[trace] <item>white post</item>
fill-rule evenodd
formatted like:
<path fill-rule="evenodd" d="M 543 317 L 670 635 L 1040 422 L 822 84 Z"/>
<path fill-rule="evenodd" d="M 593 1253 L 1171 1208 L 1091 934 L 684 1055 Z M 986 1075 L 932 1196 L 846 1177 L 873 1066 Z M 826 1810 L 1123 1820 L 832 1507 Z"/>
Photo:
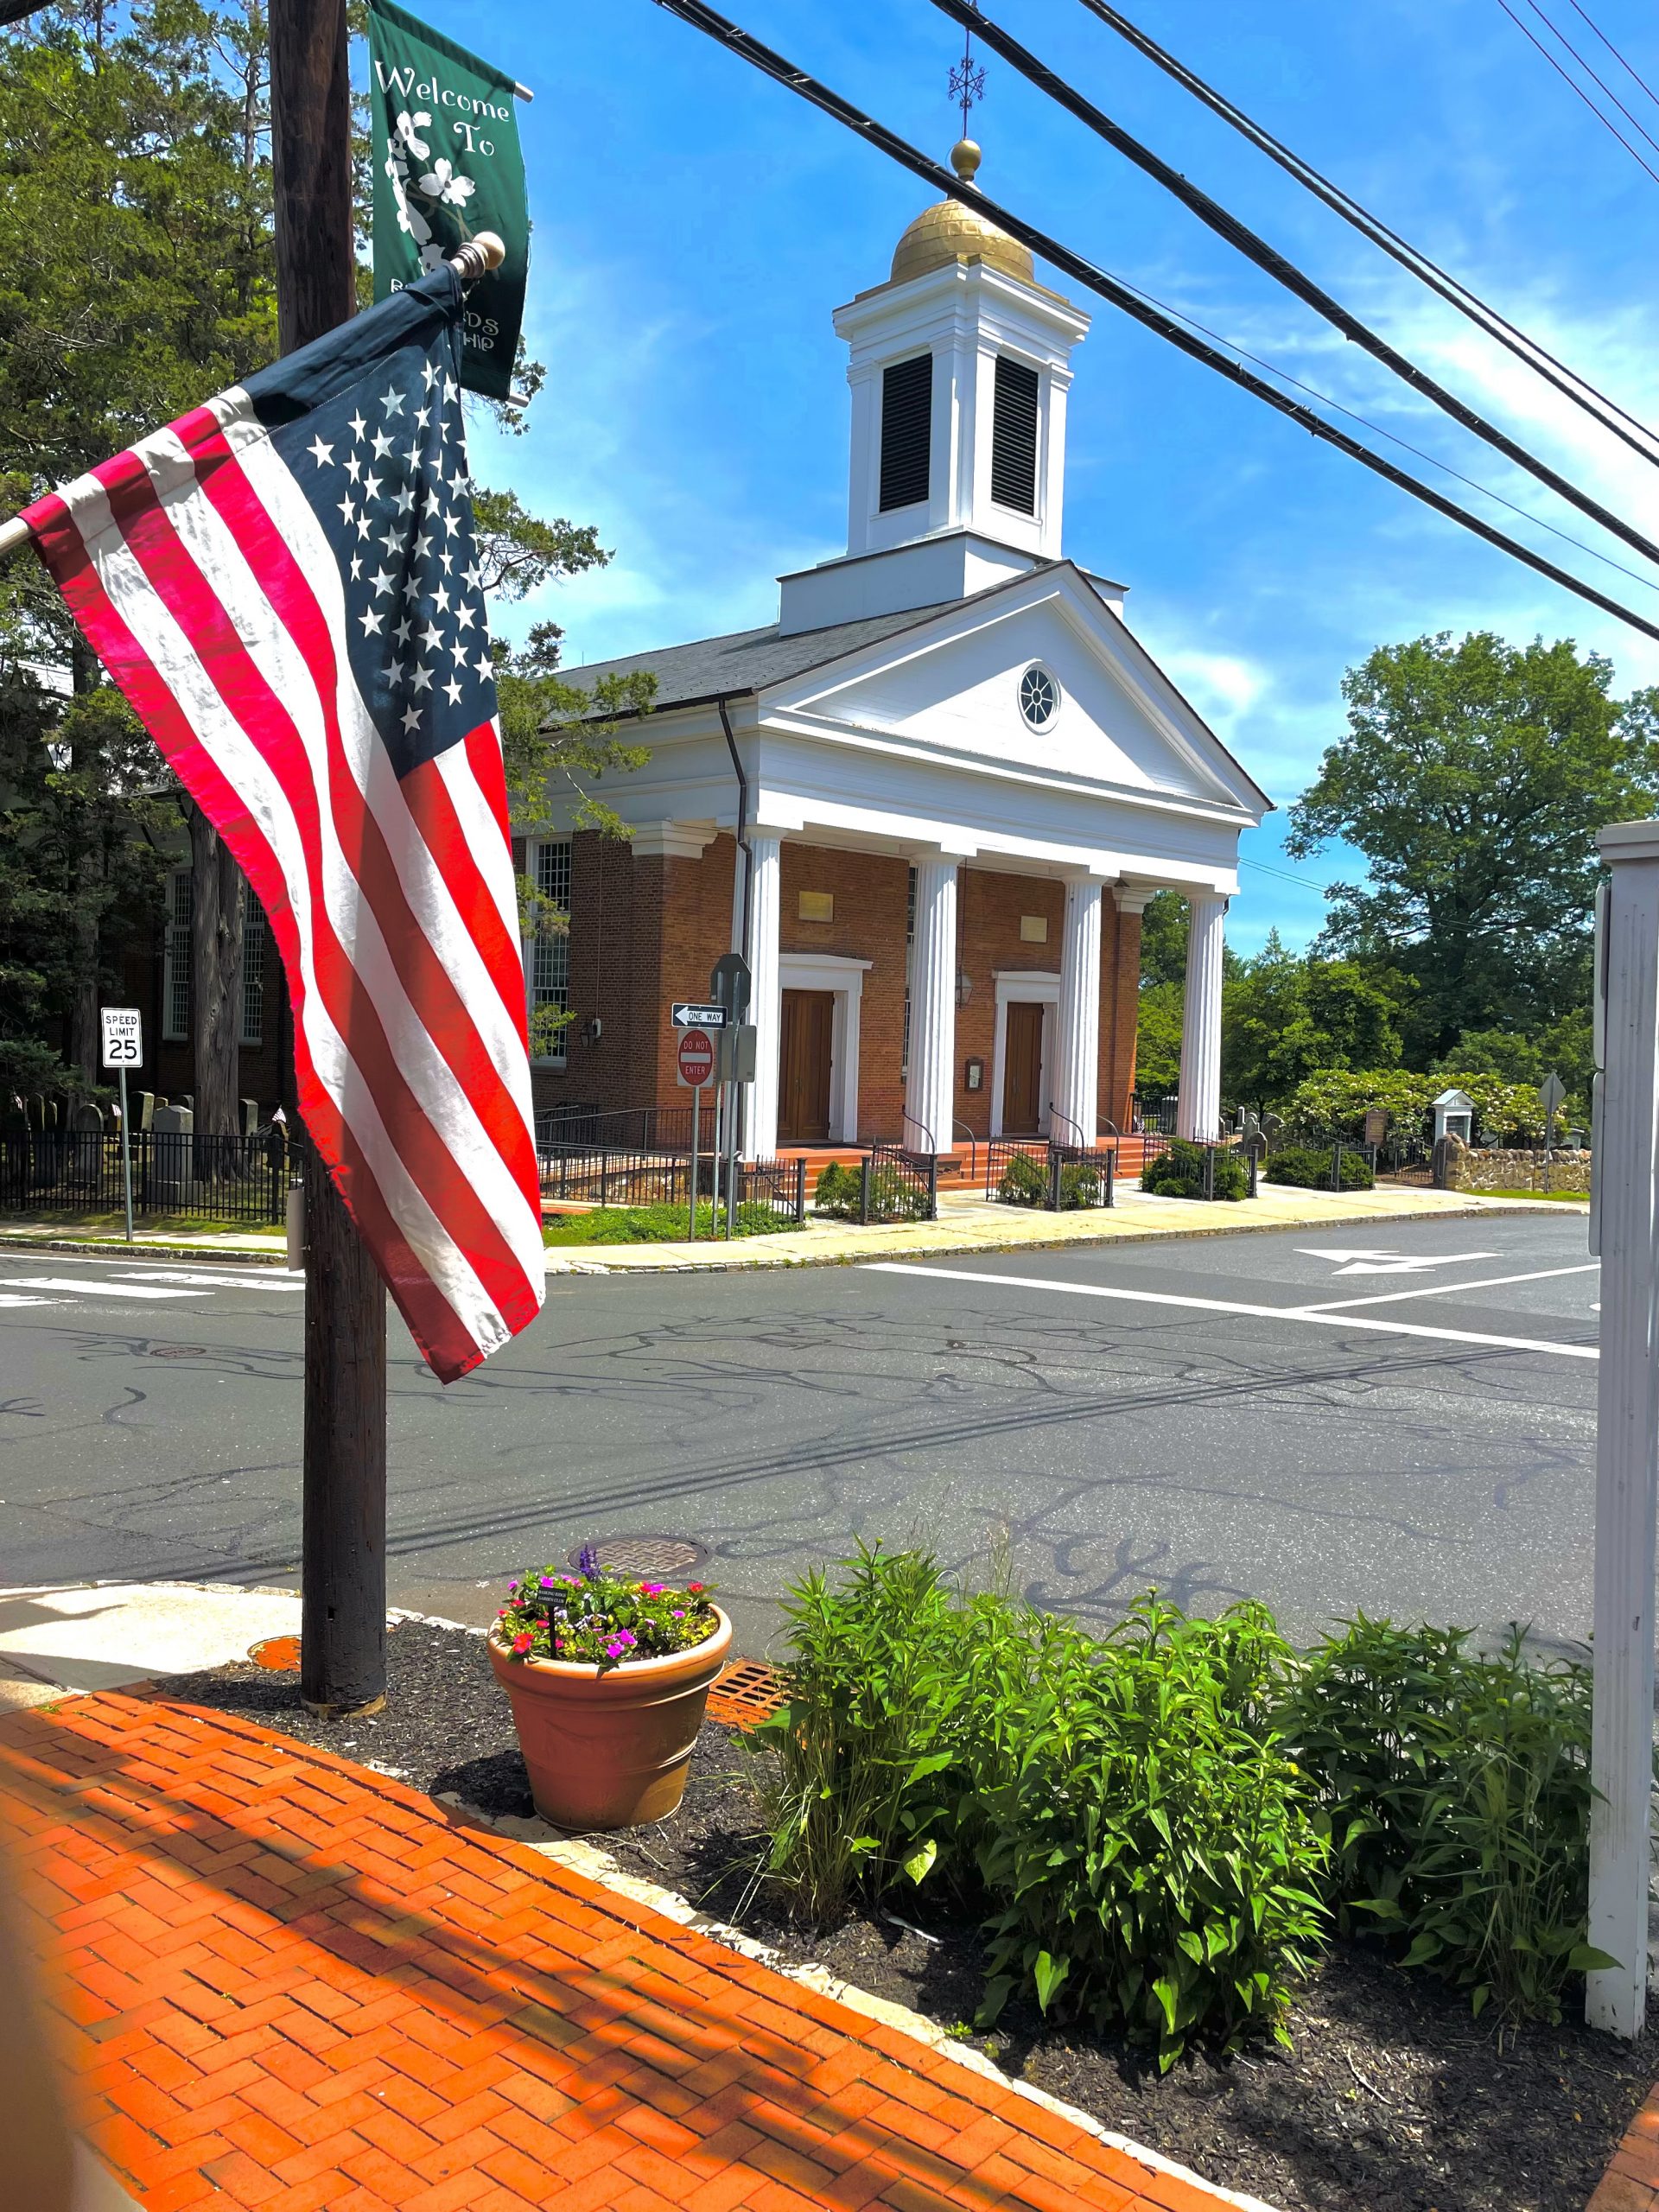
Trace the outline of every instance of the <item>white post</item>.
<path fill-rule="evenodd" d="M 916 895 L 911 970 L 911 1012 L 904 1143 L 912 1149 L 943 1153 L 952 1147 L 955 1095 L 955 1023 L 957 962 L 957 859 L 934 854 L 916 860 Z"/>
<path fill-rule="evenodd" d="M 1656 1346 L 1656 1110 L 1659 1104 L 1659 820 L 1610 825 L 1597 840 L 1611 874 L 1599 957 L 1602 1044 L 1602 1125 L 1593 1166 L 1599 1186 L 1602 1260 L 1593 1614 L 1593 1688 L 1589 1942 L 1619 1962 L 1587 1975 L 1586 2012 L 1589 2024 L 1633 2038 L 1643 2029 L 1646 2009 L 1655 1668 L 1656 1477 L 1659 1467 L 1659 1346 Z"/>
<path fill-rule="evenodd" d="M 753 872 L 747 957 L 751 972 L 750 1018 L 756 1029 L 756 1072 L 750 1091 L 745 1149 L 747 1159 L 771 1159 L 777 1150 L 781 1039 L 781 997 L 779 956 L 781 901 L 781 837 L 774 832 L 751 831 L 748 836 Z"/>
<path fill-rule="evenodd" d="M 1224 925 L 1229 902 L 1225 896 L 1210 893 L 1189 893 L 1190 915 L 1178 1109 L 1178 1135 L 1199 1142 L 1213 1141 L 1219 1135 Z"/>
<path fill-rule="evenodd" d="M 1099 880 L 1082 878 L 1066 882 L 1057 1027 L 1057 1071 L 1050 1106 L 1058 1125 L 1050 1130 L 1055 1141 L 1093 1148 L 1097 1135 L 1103 887 Z"/>

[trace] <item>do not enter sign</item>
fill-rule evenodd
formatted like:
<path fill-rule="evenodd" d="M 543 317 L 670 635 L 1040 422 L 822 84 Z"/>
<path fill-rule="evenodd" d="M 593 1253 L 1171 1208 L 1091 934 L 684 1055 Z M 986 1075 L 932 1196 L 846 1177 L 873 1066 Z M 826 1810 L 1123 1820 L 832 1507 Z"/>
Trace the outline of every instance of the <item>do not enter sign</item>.
<path fill-rule="evenodd" d="M 698 1090 L 714 1081 L 715 1065 L 715 1045 L 713 1034 L 702 1029 L 690 1029 L 679 1033 L 677 1042 L 677 1062 L 679 1084 Z"/>

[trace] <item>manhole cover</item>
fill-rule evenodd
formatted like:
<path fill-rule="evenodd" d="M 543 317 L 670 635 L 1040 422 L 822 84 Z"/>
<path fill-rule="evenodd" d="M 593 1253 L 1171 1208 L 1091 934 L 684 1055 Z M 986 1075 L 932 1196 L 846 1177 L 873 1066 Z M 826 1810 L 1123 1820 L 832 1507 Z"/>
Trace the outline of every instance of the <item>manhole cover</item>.
<path fill-rule="evenodd" d="M 706 1548 L 689 1539 L 652 1535 L 617 1535 L 595 1539 L 593 1548 L 603 1570 L 621 1577 L 674 1579 L 692 1574 L 703 1566 L 709 1555 Z M 567 1555 L 573 1568 L 580 1564 L 579 1547 Z"/>
<path fill-rule="evenodd" d="M 204 1346 L 167 1344 L 149 1346 L 149 1355 L 160 1358 L 180 1358 L 207 1356 L 207 1348 Z"/>
<path fill-rule="evenodd" d="M 288 1673 L 300 1671 L 300 1638 L 294 1634 L 267 1638 L 250 1649 L 248 1657 L 256 1664 L 270 1671 Z"/>

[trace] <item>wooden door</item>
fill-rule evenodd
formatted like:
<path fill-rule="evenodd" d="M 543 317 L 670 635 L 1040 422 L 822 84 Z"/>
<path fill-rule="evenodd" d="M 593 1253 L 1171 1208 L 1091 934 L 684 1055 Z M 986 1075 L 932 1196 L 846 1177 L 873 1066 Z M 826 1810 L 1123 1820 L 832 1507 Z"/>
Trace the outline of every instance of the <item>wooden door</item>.
<path fill-rule="evenodd" d="M 787 990 L 782 993 L 782 1035 L 780 1064 L 779 1134 L 780 1141 L 795 1144 L 822 1143 L 829 1139 L 834 993 Z"/>
<path fill-rule="evenodd" d="M 1037 1133 L 1041 1126 L 1043 1103 L 1041 1096 L 1043 1020 L 1045 1010 L 1042 1002 L 1009 1001 L 1006 1012 L 1002 1128 L 1006 1135 L 1025 1135 Z"/>

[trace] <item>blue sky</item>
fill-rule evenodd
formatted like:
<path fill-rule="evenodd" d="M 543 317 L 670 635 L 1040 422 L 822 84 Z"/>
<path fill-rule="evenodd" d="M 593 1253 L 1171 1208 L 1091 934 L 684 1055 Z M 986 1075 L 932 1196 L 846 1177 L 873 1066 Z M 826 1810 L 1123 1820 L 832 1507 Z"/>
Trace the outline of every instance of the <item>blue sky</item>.
<path fill-rule="evenodd" d="M 885 276 L 893 244 L 928 189 L 645 0 L 530 11 L 499 0 L 432 0 L 430 17 L 535 88 L 521 114 L 536 223 L 528 334 L 550 377 L 522 440 L 474 434 L 479 478 L 512 485 L 532 509 L 597 523 L 613 564 L 511 612 L 508 628 L 550 614 L 565 626 L 574 661 L 771 620 L 777 575 L 843 546 L 848 395 L 831 308 Z M 1341 674 L 1376 645 L 1441 630 L 1571 637 L 1611 657 L 1618 690 L 1659 682 L 1659 647 L 1446 524 L 1084 294 L 1096 323 L 1077 358 L 1069 429 L 1067 551 L 1131 586 L 1131 623 L 1282 808 L 1342 728 Z M 1245 11 L 1233 0 L 1128 0 L 1135 19 L 1280 136 L 1639 416 L 1659 422 L 1659 188 L 1580 105 L 1492 0 L 1381 0 Z M 993 56 L 976 123 L 987 190 L 1079 250 L 1592 546 L 1642 563 L 1400 386 Z M 1486 341 L 1068 0 L 995 0 L 1001 22 L 1434 373 L 1651 534 L 1659 534 L 1659 477 Z M 925 0 L 728 0 L 743 24 L 941 158 L 957 132 L 944 84 L 961 34 Z M 1342 856 L 1287 862 L 1280 813 L 1246 842 L 1248 868 L 1229 928 L 1247 951 L 1275 924 L 1292 944 L 1311 938 Z M 1659 22 L 1645 0 L 1586 0 L 1600 27 L 1659 91 Z M 1567 0 L 1542 2 L 1659 139 L 1659 110 L 1624 79 Z M 1659 594 L 1520 524 L 1518 532 L 1655 614 Z"/>

